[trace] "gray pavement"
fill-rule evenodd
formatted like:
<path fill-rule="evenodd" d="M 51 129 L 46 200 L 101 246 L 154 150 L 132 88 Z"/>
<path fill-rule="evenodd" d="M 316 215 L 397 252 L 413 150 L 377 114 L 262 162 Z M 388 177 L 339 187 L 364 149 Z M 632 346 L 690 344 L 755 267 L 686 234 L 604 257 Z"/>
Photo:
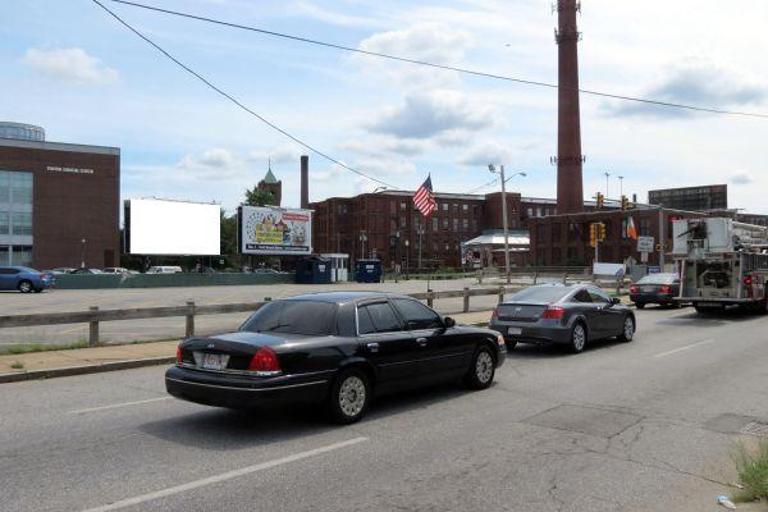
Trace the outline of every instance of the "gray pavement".
<path fill-rule="evenodd" d="M 498 282 L 478 284 L 476 279 L 461 280 L 388 282 L 379 284 L 348 283 L 322 286 L 289 284 L 279 285 L 229 286 L 174 288 L 92 290 L 54 290 L 40 294 L 21 294 L 17 292 L 0 292 L 0 311 L 5 315 L 57 312 L 86 311 L 91 305 L 103 309 L 138 308 L 183 305 L 190 299 L 199 305 L 260 301 L 267 297 L 275 299 L 304 293 L 331 290 L 383 290 L 407 293 L 426 292 L 428 284 L 435 291 L 498 286 Z M 100 334 L 103 343 L 117 343 L 176 338 L 184 335 L 184 317 L 105 322 L 100 325 Z M 0 329 L 0 354 L 11 345 L 25 343 L 64 344 L 87 340 L 88 324 L 65 325 L 4 329 Z M 234 314 L 201 316 L 196 318 L 196 330 L 203 335 L 234 329 L 246 318 L 247 314 Z M 462 298 L 436 301 L 436 309 L 442 313 L 454 313 L 462 310 Z M 472 298 L 471 310 L 491 310 L 497 302 L 494 296 Z"/>
<path fill-rule="evenodd" d="M 265 411 L 247 414 L 208 408 L 166 398 L 161 367 L 0 386 L 0 482 L 2 511 L 116 510 L 201 511 L 357 511 L 361 510 L 488 511 L 614 511 L 618 510 L 719 511 L 714 499 L 735 478 L 729 459 L 735 432 L 754 417 L 768 417 L 768 340 L 765 335 L 768 318 L 736 315 L 701 320 L 689 310 L 660 310 L 653 308 L 638 312 L 639 332 L 632 344 L 601 343 L 576 356 L 553 349 L 523 346 L 512 352 L 491 390 L 471 393 L 450 385 L 379 400 L 364 421 L 351 427 L 329 427 L 311 411 Z"/>

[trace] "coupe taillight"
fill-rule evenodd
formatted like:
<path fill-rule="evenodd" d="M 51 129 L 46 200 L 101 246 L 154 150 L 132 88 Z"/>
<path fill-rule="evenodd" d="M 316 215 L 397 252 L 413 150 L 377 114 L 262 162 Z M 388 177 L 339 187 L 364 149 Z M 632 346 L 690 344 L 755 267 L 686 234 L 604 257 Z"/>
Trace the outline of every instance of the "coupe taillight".
<path fill-rule="evenodd" d="M 560 306 L 550 306 L 542 313 L 541 318 L 544 319 L 554 319 L 559 320 L 563 318 L 565 314 L 565 309 Z"/>
<path fill-rule="evenodd" d="M 182 364 L 183 360 L 183 355 L 182 350 L 180 346 L 177 346 L 176 351 L 176 360 L 177 364 Z"/>
<path fill-rule="evenodd" d="M 265 346 L 261 348 L 255 353 L 250 362 L 248 370 L 263 375 L 275 375 L 280 373 L 281 369 L 277 355 L 273 349 Z"/>

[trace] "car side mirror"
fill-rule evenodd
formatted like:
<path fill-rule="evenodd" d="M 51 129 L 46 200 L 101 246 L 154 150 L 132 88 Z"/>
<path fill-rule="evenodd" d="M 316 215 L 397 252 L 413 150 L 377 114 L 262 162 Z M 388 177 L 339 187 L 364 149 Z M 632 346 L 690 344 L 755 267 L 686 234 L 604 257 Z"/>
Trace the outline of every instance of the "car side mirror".
<path fill-rule="evenodd" d="M 445 317 L 443 321 L 444 326 L 447 328 L 451 328 L 455 326 L 456 324 L 455 320 L 453 318 L 449 317 Z"/>
<path fill-rule="evenodd" d="M 616 305 L 621 304 L 621 299 L 619 298 L 615 298 L 615 297 L 611 299 L 611 305 Z"/>

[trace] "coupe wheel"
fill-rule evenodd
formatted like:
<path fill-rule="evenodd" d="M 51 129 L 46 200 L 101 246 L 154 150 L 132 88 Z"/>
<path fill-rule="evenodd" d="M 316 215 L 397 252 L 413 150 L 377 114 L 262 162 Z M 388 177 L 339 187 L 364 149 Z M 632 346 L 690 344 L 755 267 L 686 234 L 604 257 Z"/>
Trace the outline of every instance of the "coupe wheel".
<path fill-rule="evenodd" d="M 22 280 L 18 285 L 18 290 L 22 293 L 29 293 L 33 291 L 33 286 L 31 282 L 26 280 Z"/>
<path fill-rule="evenodd" d="M 635 305 L 637 309 L 644 309 L 645 305 L 645 303 L 644 303 L 638 302 L 640 303 L 636 303 Z"/>
<path fill-rule="evenodd" d="M 635 324 L 633 320 L 629 315 L 624 320 L 623 331 L 618 337 L 619 340 L 623 342 L 628 342 L 632 341 L 634 335 L 635 329 Z"/>
<path fill-rule="evenodd" d="M 496 366 L 494 356 L 489 348 L 485 346 L 481 346 L 475 354 L 470 368 L 465 380 L 467 387 L 474 390 L 486 389 L 492 384 L 495 374 L 495 370 Z"/>
<path fill-rule="evenodd" d="M 344 424 L 351 424 L 361 419 L 367 410 L 371 399 L 371 389 L 368 377 L 363 372 L 353 369 L 342 371 L 334 383 L 329 398 L 328 411 L 332 420 L 337 423 Z"/>
<path fill-rule="evenodd" d="M 586 345 L 587 339 L 587 332 L 583 324 L 579 322 L 575 324 L 572 330 L 571 335 L 571 351 L 574 353 L 579 353 L 583 351 Z"/>

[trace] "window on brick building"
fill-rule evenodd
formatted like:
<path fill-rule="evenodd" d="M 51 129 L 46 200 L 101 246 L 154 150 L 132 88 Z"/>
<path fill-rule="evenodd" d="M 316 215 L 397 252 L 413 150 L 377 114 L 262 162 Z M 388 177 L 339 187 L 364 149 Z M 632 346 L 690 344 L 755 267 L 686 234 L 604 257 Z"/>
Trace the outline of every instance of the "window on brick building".
<path fill-rule="evenodd" d="M 391 201 L 390 204 L 390 213 L 392 214 L 396 214 L 397 210 L 397 205 L 396 201 Z"/>
<path fill-rule="evenodd" d="M 459 220 L 458 218 L 454 218 L 453 221 L 453 228 L 454 232 L 457 232 L 459 229 Z"/>
<path fill-rule="evenodd" d="M 464 212 L 468 212 L 469 206 L 469 205 L 465 203 L 465 204 L 462 205 L 462 208 Z"/>
<path fill-rule="evenodd" d="M 639 235 L 642 236 L 650 236 L 651 233 L 650 228 L 650 219 L 646 218 L 642 218 L 639 222 Z"/>
<path fill-rule="evenodd" d="M 448 229 L 449 227 L 449 219 L 447 218 L 443 218 L 443 229 Z"/>
<path fill-rule="evenodd" d="M 407 207 L 406 203 L 405 202 L 401 202 L 400 205 L 400 209 L 401 211 L 405 211 Z"/>
<path fill-rule="evenodd" d="M 467 231 L 469 227 L 469 219 L 465 218 L 464 217 L 462 226 L 464 231 Z"/>
<path fill-rule="evenodd" d="M 437 231 L 439 226 L 438 224 L 439 222 L 437 217 L 432 217 L 432 231 Z"/>
<path fill-rule="evenodd" d="M 441 203 L 442 209 L 443 211 L 447 212 L 449 208 L 449 204 L 444 202 L 445 203 Z"/>

